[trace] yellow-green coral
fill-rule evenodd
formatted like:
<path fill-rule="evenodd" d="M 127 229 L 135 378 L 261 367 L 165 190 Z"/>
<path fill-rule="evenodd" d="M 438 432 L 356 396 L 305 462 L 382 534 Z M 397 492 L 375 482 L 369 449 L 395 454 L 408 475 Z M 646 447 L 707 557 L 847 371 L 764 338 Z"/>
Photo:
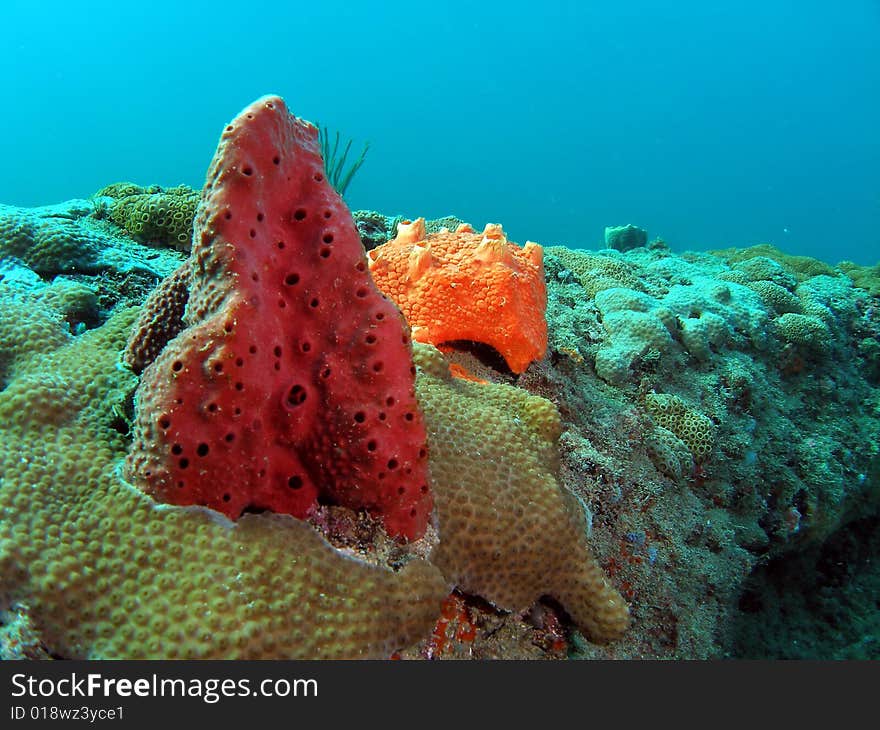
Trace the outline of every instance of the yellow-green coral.
<path fill-rule="evenodd" d="M 839 268 L 850 278 L 855 286 L 867 290 L 872 296 L 880 296 L 880 263 L 873 266 L 861 266 L 849 261 L 844 261 L 839 264 Z"/>
<path fill-rule="evenodd" d="M 105 325 L 68 342 L 58 324 L 55 340 L 63 345 L 44 354 L 33 353 L 0 396 L 0 472 L 4 477 L 0 498 L 0 603 L 25 605 L 53 653 L 76 658 L 305 658 L 384 657 L 428 634 L 448 587 L 436 568 L 418 559 L 396 572 L 353 559 L 332 548 L 306 523 L 281 515 L 248 515 L 234 525 L 208 509 L 162 506 L 120 481 L 117 467 L 127 444 L 117 429 L 134 377 L 114 366 L 136 312 L 129 309 L 116 315 Z"/>
<path fill-rule="evenodd" d="M 55 348 L 67 342 L 70 336 L 62 317 L 37 295 L 25 292 L 21 292 L 5 297 L 0 308 L 0 387 L 13 376 L 16 370 L 22 367 L 24 362 L 42 348 Z"/>
<path fill-rule="evenodd" d="M 802 312 L 802 304 L 796 295 L 788 289 L 772 281 L 766 280 L 748 281 L 746 285 L 760 296 L 762 301 L 769 311 L 781 314 L 791 312 L 798 313 Z"/>
<path fill-rule="evenodd" d="M 447 363 L 435 348 L 417 345 L 414 356 L 421 370 L 417 382 L 417 393 L 427 420 L 433 486 L 439 518 L 440 543 L 432 559 L 449 579 L 465 591 L 477 594 L 507 610 L 526 610 L 543 594 L 554 596 L 592 640 L 601 642 L 618 638 L 628 626 L 628 608 L 619 594 L 610 586 L 585 541 L 586 524 L 583 506 L 556 481 L 561 423 L 553 403 L 511 386 L 475 383 L 451 378 Z"/>
<path fill-rule="evenodd" d="M 714 447 L 716 426 L 709 418 L 690 407 L 680 397 L 670 394 L 650 393 L 645 398 L 646 408 L 656 425 L 671 432 L 687 446 L 696 461 L 706 460 Z"/>
<path fill-rule="evenodd" d="M 594 297 L 598 292 L 617 287 L 622 287 L 643 291 L 644 287 L 638 278 L 631 273 L 631 264 L 613 257 L 572 250 L 562 246 L 546 247 L 545 253 L 555 256 L 573 273 L 583 287 L 589 299 Z"/>
<path fill-rule="evenodd" d="M 194 217 L 200 193 L 185 185 L 164 189 L 159 188 L 139 189 L 130 183 L 119 183 L 101 190 L 99 194 L 115 198 L 109 210 L 111 219 L 135 238 L 145 243 L 171 246 L 183 251 L 190 250 Z"/>
<path fill-rule="evenodd" d="M 787 254 L 769 244 L 759 244 L 745 249 L 737 248 L 730 248 L 710 251 L 708 252 L 723 259 L 730 264 L 735 264 L 756 257 L 765 257 L 779 264 L 790 274 L 796 277 L 799 282 L 818 275 L 835 275 L 834 267 L 813 257 Z"/>
<path fill-rule="evenodd" d="M 797 346 L 804 346 L 818 350 L 827 349 L 831 336 L 829 328 L 819 317 L 807 314 L 787 313 L 779 317 L 776 321 L 779 334 L 786 341 Z"/>
<path fill-rule="evenodd" d="M 429 429 L 434 486 L 442 538 L 429 562 L 413 558 L 398 572 L 340 553 L 306 523 L 285 515 L 247 515 L 234 524 L 209 509 L 161 505 L 119 479 L 119 465 L 126 449 L 125 413 L 136 378 L 116 364 L 137 310 L 120 311 L 103 326 L 73 338 L 62 319 L 45 308 L 31 307 L 34 316 L 0 319 L 0 341 L 23 344 L 11 352 L 12 378 L 0 395 L 0 474 L 0 607 L 24 606 L 52 653 L 75 658 L 301 658 L 384 657 L 427 636 L 452 582 L 505 608 L 523 610 L 544 594 L 554 595 L 596 642 L 618 637 L 628 625 L 628 607 L 607 581 L 585 543 L 585 517 L 581 505 L 555 481 L 560 420 L 551 403 L 512 387 L 481 385 L 453 380 L 441 355 L 432 348 L 419 348 L 417 389 Z M 39 341 L 27 335 L 40 330 Z"/>
<path fill-rule="evenodd" d="M 161 192 L 161 188 L 156 185 L 145 187 L 129 182 L 117 182 L 104 187 L 96 193 L 96 197 L 109 197 L 118 199 L 132 195 L 148 194 Z"/>
<path fill-rule="evenodd" d="M 645 439 L 645 446 L 649 457 L 659 471 L 674 481 L 678 481 L 690 472 L 693 466 L 693 457 L 688 445 L 671 431 L 665 428 L 657 426 L 648 433 Z"/>
<path fill-rule="evenodd" d="M 798 280 L 784 266 L 774 259 L 764 255 L 756 255 L 733 263 L 733 270 L 743 272 L 749 282 L 764 281 L 770 281 L 793 290 Z"/>
<path fill-rule="evenodd" d="M 19 259 L 33 271 L 43 276 L 52 275 L 65 271 L 89 272 L 95 268 L 97 248 L 101 240 L 101 235 L 82 226 L 76 216 L 79 211 L 67 209 L 63 206 L 47 206 L 42 208 L 26 209 L 0 204 L 0 256 L 8 255 Z"/>

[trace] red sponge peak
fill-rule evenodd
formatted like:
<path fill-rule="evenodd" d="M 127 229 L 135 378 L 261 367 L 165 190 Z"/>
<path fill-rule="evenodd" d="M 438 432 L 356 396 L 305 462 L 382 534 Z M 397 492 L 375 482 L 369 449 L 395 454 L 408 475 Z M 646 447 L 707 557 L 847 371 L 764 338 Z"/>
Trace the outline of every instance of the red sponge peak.
<path fill-rule="evenodd" d="M 427 467 L 425 427 L 414 395 L 414 372 L 408 328 L 399 310 L 376 289 L 369 274 L 359 236 L 348 209 L 325 178 L 315 126 L 289 115 L 282 98 L 267 96 L 247 107 L 225 130 L 210 168 L 195 224 L 191 292 L 185 319 L 187 326 L 145 371 L 137 395 L 137 434 L 126 465 L 129 477 L 163 502 L 207 505 L 235 519 L 246 509 L 265 509 L 305 517 L 319 500 L 370 511 L 381 518 L 390 534 L 412 539 L 423 535 L 432 509 Z"/>

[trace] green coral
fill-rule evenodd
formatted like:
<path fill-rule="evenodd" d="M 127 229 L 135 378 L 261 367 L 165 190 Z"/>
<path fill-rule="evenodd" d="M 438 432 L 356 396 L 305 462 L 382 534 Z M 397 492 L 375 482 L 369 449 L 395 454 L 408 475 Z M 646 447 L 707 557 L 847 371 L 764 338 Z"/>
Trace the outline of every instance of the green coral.
<path fill-rule="evenodd" d="M 776 320 L 777 328 L 780 335 L 785 341 L 795 345 L 801 346 L 821 351 L 828 348 L 831 335 L 828 326 L 817 316 L 793 313 L 785 313 Z"/>
<path fill-rule="evenodd" d="M 709 251 L 709 253 L 722 259 L 731 265 L 758 257 L 764 257 L 776 263 L 800 282 L 817 275 L 835 275 L 834 267 L 820 260 L 806 256 L 788 254 L 769 244 L 760 244 L 745 249 L 731 248 Z"/>
<path fill-rule="evenodd" d="M 99 191 L 98 197 L 111 197 L 115 200 L 109 207 L 109 217 L 135 239 L 153 245 L 172 247 L 182 251 L 190 249 L 195 214 L 200 193 L 185 185 L 163 189 L 157 186 L 142 188 L 131 183 L 116 183 Z"/>
<path fill-rule="evenodd" d="M 593 298 L 598 292 L 608 289 L 620 287 L 644 291 L 644 287 L 641 281 L 631 273 L 632 267 L 625 261 L 621 259 L 574 250 L 561 246 L 553 246 L 545 249 L 545 253 L 555 256 L 574 274 L 579 283 L 583 286 L 588 298 Z"/>
<path fill-rule="evenodd" d="M 646 409 L 657 426 L 672 433 L 686 445 L 696 461 L 704 461 L 711 453 L 715 444 L 716 427 L 710 419 L 692 408 L 677 396 L 671 394 L 649 393 L 645 399 Z"/>
<path fill-rule="evenodd" d="M 116 199 L 120 199 L 132 195 L 149 194 L 161 192 L 161 188 L 156 185 L 145 187 L 129 182 L 117 182 L 106 186 L 96 193 L 94 197 L 108 197 Z"/>
<path fill-rule="evenodd" d="M 854 286 L 864 289 L 873 296 L 880 296 L 880 263 L 873 266 L 861 266 L 849 261 L 844 261 L 839 264 L 839 268 L 852 280 Z"/>
<path fill-rule="evenodd" d="M 768 310 L 780 314 L 802 312 L 802 305 L 797 296 L 788 289 L 773 281 L 766 280 L 748 281 L 746 285 L 760 296 L 763 303 Z"/>
<path fill-rule="evenodd" d="M 120 423 L 136 378 L 115 365 L 137 310 L 121 309 L 101 327 L 71 339 L 61 318 L 37 307 L 15 312 L 6 292 L 1 292 L 0 343 L 21 343 L 10 363 L 11 378 L 0 397 L 0 471 L 0 610 L 27 610 L 52 653 L 72 658 L 385 658 L 429 633 L 448 589 L 438 569 L 416 558 L 397 571 L 334 550 L 310 525 L 284 515 L 249 514 L 234 524 L 205 509 L 159 505 L 119 479 L 117 465 L 127 445 Z"/>

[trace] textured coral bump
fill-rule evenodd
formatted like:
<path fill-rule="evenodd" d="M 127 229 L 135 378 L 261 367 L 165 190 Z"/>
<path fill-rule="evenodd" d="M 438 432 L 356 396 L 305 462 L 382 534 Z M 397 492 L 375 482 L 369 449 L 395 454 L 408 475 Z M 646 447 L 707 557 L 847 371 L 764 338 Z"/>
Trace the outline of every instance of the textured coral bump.
<path fill-rule="evenodd" d="M 137 429 L 125 469 L 129 479 L 163 502 L 206 505 L 236 519 L 245 510 L 268 510 L 305 517 L 320 500 L 374 513 L 392 535 L 414 540 L 424 534 L 432 509 L 425 444 L 427 436 L 414 393 L 414 371 L 408 328 L 397 308 L 374 287 L 351 214 L 324 177 L 315 127 L 290 115 L 280 97 L 264 97 L 247 108 L 226 128 L 209 171 L 195 223 L 190 296 L 183 329 L 144 372 L 137 394 Z"/>
<path fill-rule="evenodd" d="M 542 247 L 530 241 L 522 248 L 508 241 L 500 225 L 488 224 L 480 235 L 467 225 L 460 226 L 455 232 L 443 231 L 426 235 L 424 218 L 415 221 L 400 223 L 396 238 L 369 252 L 371 272 L 379 288 L 398 304 L 412 327 L 415 340 L 436 345 L 456 340 L 470 340 L 491 345 L 504 357 L 511 370 L 517 373 L 524 371 L 532 361 L 543 357 L 547 348 L 546 297 Z"/>

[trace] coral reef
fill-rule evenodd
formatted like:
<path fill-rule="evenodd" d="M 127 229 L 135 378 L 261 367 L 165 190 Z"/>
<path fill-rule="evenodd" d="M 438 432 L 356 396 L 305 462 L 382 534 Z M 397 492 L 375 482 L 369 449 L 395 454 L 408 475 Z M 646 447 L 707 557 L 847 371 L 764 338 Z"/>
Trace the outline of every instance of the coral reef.
<path fill-rule="evenodd" d="M 5 450 L 0 501 L 0 606 L 9 618 L 5 653 L 15 654 L 12 642 L 39 637 L 38 649 L 68 657 L 384 657 L 421 639 L 425 656 L 433 652 L 430 625 L 445 618 L 440 601 L 457 582 L 505 610 L 527 611 L 545 592 L 554 596 L 594 641 L 616 640 L 628 626 L 628 609 L 585 545 L 586 512 L 556 480 L 559 419 L 552 403 L 512 387 L 454 381 L 440 352 L 421 353 L 415 369 L 405 326 L 393 306 L 373 289 L 356 232 L 340 199 L 322 182 L 313 128 L 288 115 L 281 99 L 266 97 L 248 108 L 227 128 L 208 178 L 192 261 L 169 277 L 140 312 L 120 305 L 104 323 L 88 330 L 73 328 L 64 316 L 69 298 L 41 294 L 56 286 L 12 268 L 8 278 L 25 283 L 1 290 L 10 317 L 0 320 L 0 340 L 8 343 L 0 405 Z M 358 468 L 358 499 L 345 492 L 332 495 L 333 505 L 312 505 L 309 523 L 278 513 L 243 514 L 234 522 L 203 506 L 160 503 L 137 487 L 167 465 L 187 475 L 184 450 L 193 445 L 194 479 L 204 478 L 211 455 L 222 454 L 211 486 L 230 496 L 242 483 L 229 472 L 248 458 L 247 451 L 222 459 L 233 447 L 206 436 L 202 422 L 217 413 L 227 418 L 222 430 L 266 453 L 268 431 L 290 424 L 289 413 L 324 393 L 330 400 L 301 422 L 305 431 L 283 442 L 318 454 L 326 441 L 338 447 L 323 461 L 345 466 L 352 438 L 309 438 L 340 414 L 347 426 L 365 431 L 366 450 L 381 437 L 394 449 L 414 448 L 425 463 L 425 435 L 431 435 L 436 473 L 429 483 L 446 496 L 424 541 L 388 544 L 379 525 L 360 509 L 372 510 L 390 533 L 413 539 L 422 533 L 412 507 L 399 515 L 382 511 L 379 497 L 362 498 L 370 487 L 365 468 Z M 365 347 L 363 361 L 371 367 L 380 348 L 382 366 L 360 379 L 358 362 L 331 361 L 342 389 L 334 391 L 322 383 L 327 362 L 295 370 L 276 352 L 275 337 L 293 349 L 292 364 L 307 362 L 315 342 L 315 356 L 332 357 L 334 342 Z M 282 180 L 292 179 L 297 202 L 285 217 L 272 213 L 291 193 L 271 177 L 275 169 Z M 246 369 L 255 337 L 269 356 L 270 368 Z M 282 389 L 274 396 L 235 400 L 242 389 L 273 388 L 277 379 Z M 403 378 L 391 404 L 386 373 L 400 365 Z M 124 344 L 127 361 L 146 367 L 139 383 L 131 369 L 115 367 Z M 394 453 L 385 467 L 416 473 Z M 302 305 L 305 314 L 292 320 L 274 312 Z M 146 464 L 150 437 L 160 442 L 155 463 Z M 549 617 L 542 632 L 562 636 L 561 624 Z M 497 523 L 497 505 L 503 504 L 517 519 Z M 264 235 L 259 223 L 270 216 L 281 223 Z M 489 453 L 498 468 L 484 475 L 480 466 Z M 137 407 L 132 439 L 132 394 L 137 387 Z M 405 426 L 389 436 L 394 413 Z M 417 489 L 420 507 L 431 507 L 428 495 Z M 213 357 L 216 348 L 233 351 L 231 359 Z M 347 305 L 333 304 L 337 289 L 343 290 Z M 303 490 L 306 483 L 291 484 L 288 473 L 285 490 Z M 15 316 L 19 301 L 33 316 Z M 331 313 L 312 312 L 315 298 Z M 385 431 L 370 439 L 374 419 Z M 306 399 L 290 399 L 298 384 Z M 318 240 L 312 261 L 304 252 Z M 362 312 L 348 301 L 365 300 Z"/>
<path fill-rule="evenodd" d="M 206 509 L 162 506 L 118 479 L 118 466 L 127 446 L 120 417 L 136 379 L 114 365 L 137 311 L 124 308 L 101 327 L 71 340 L 58 322 L 57 348 L 27 338 L 28 324 L 0 323 L 2 336 L 31 341 L 32 353 L 19 353 L 15 377 L 0 395 L 0 473 L 4 474 L 0 497 L 0 601 L 11 610 L 27 609 L 30 622 L 52 654 L 73 658 L 381 658 L 429 633 L 447 588 L 437 569 L 416 560 L 397 573 L 337 552 L 305 523 L 278 514 L 247 515 L 235 524 Z"/>
<path fill-rule="evenodd" d="M 860 266 L 851 262 L 839 262 L 838 266 L 853 282 L 855 286 L 865 289 L 873 296 L 880 296 L 880 263 L 873 266 Z"/>
<path fill-rule="evenodd" d="M 0 257 L 13 257 L 41 276 L 106 274 L 110 272 L 120 274 L 141 271 L 160 277 L 166 275 L 180 263 L 181 258 L 170 255 L 156 255 L 156 250 L 136 244 L 127 237 L 120 237 L 115 229 L 98 215 L 94 204 L 84 200 L 75 200 L 63 204 L 26 209 L 0 204 Z"/>
<path fill-rule="evenodd" d="M 546 248 L 545 254 L 549 254 L 557 258 L 574 276 L 581 284 L 590 299 L 603 289 L 622 287 L 637 289 L 643 285 L 636 278 L 630 275 L 626 262 L 617 256 L 607 255 L 597 255 L 580 250 L 576 251 L 560 246 Z"/>
<path fill-rule="evenodd" d="M 609 575 L 630 603 L 633 615 L 631 632 L 609 652 L 582 645 L 575 650 L 582 656 L 756 656 L 756 646 L 744 649 L 743 637 L 768 636 L 746 627 L 763 616 L 740 600 L 763 590 L 764 563 L 782 564 L 844 535 L 852 521 L 877 512 L 879 491 L 880 399 L 871 343 L 877 332 L 877 300 L 829 266 L 805 258 L 772 258 L 766 246 L 722 259 L 712 255 L 639 249 L 626 253 L 547 250 L 550 371 L 533 373 L 537 392 L 558 403 L 566 428 L 563 440 L 563 481 L 576 490 L 573 477 L 589 484 L 584 498 L 593 512 L 593 542 Z M 658 398 L 681 413 L 689 410 L 704 437 L 695 442 L 657 409 Z M 595 279 L 614 266 L 627 271 L 628 285 L 595 289 Z M 621 352 L 624 365 L 609 378 L 607 353 Z M 579 272 L 568 265 L 589 261 Z"/>
<path fill-rule="evenodd" d="M 547 329 L 544 315 L 546 295 L 541 247 L 529 241 L 521 248 L 509 242 L 500 226 L 489 224 L 480 235 L 467 225 L 460 226 L 453 232 L 443 231 L 427 234 L 424 218 L 401 223 L 393 240 L 369 252 L 370 271 L 380 289 L 398 305 L 412 328 L 415 340 L 436 345 L 457 340 L 470 340 L 490 345 L 502 355 L 513 372 L 520 373 L 533 361 L 542 358 L 546 349 Z"/>
<path fill-rule="evenodd" d="M 341 259 L 368 282 L 353 223 L 340 202 L 329 244 L 312 218 L 314 181 L 305 181 L 266 241 L 263 222 L 278 203 L 269 193 L 254 208 L 255 173 L 272 157 L 271 134 L 245 139 L 246 162 L 216 165 L 207 181 L 234 219 L 206 227 L 188 264 L 177 250 L 145 247 L 108 220 L 110 201 L 142 193 L 137 187 L 114 185 L 94 205 L 81 201 L 35 209 L 0 207 L 0 562 L 0 657 L 656 658 L 763 657 L 878 658 L 876 594 L 880 495 L 880 315 L 875 268 L 830 264 L 767 247 L 675 254 L 659 242 L 625 251 L 545 249 L 547 355 L 516 372 L 474 347 L 413 346 L 408 385 L 423 420 L 434 512 L 421 540 L 390 537 L 375 506 L 325 496 L 305 520 L 249 509 L 234 522 L 208 507 L 163 504 L 122 478 L 126 455 L 148 426 L 161 432 L 167 409 L 133 409 L 140 369 L 142 391 L 163 380 L 169 392 L 190 377 L 198 404 L 255 410 L 259 399 L 233 403 L 241 364 L 209 357 L 242 333 L 270 342 L 265 354 L 284 368 L 305 331 L 310 346 L 357 314 L 358 297 L 342 299 L 313 331 L 308 318 L 277 316 L 281 342 L 243 316 L 218 320 L 202 359 L 188 351 L 183 327 L 204 327 L 214 313 L 229 313 L 242 296 L 219 275 L 261 242 L 236 277 L 252 307 L 289 315 L 298 305 L 283 287 L 311 287 L 320 304 L 334 301 L 326 288 L 357 292 L 341 272 L 321 281 L 323 267 Z M 357 217 L 378 245 L 395 236 L 398 219 L 369 212 Z M 198 464 L 202 443 L 212 453 L 217 440 L 197 438 L 158 454 Z M 268 413 L 294 414 L 303 403 L 285 407 L 290 388 L 269 394 L 278 407 L 260 415 L 260 438 L 274 426 Z M 414 241 L 401 260 L 420 274 L 426 248 Z M 295 272 L 278 252 L 311 241 Z M 220 261 L 207 245 L 220 241 L 232 245 Z M 451 238 L 460 221 L 436 221 Z M 142 486 L 143 474 L 130 466 L 126 474 Z M 221 490 L 236 478 L 217 473 Z M 330 344 L 296 354 L 302 361 Z M 378 401 L 362 414 L 386 412 Z M 488 235 L 487 255 L 499 248 Z M 277 283 L 293 272 L 297 283 Z"/>
<path fill-rule="evenodd" d="M 0 204 L 0 280 L 19 289 L 23 287 L 38 288 L 62 276 L 68 281 L 88 289 L 93 300 L 82 320 L 89 327 L 104 321 L 115 306 L 139 304 L 158 282 L 181 264 L 184 256 L 176 251 L 154 249 L 133 240 L 104 218 L 99 205 L 87 200 L 73 200 L 66 203 L 27 209 Z"/>
<path fill-rule="evenodd" d="M 734 270 L 740 269 L 737 265 L 757 258 L 761 266 L 766 266 L 768 261 L 772 263 L 799 281 L 819 275 L 835 275 L 835 269 L 827 263 L 811 257 L 789 254 L 784 252 L 769 244 L 761 244 L 745 248 L 732 248 L 709 251 L 713 255 L 717 256 L 732 266 Z M 751 268 L 750 264 L 746 264 L 746 269 Z M 762 276 L 758 278 L 767 278 Z"/>

